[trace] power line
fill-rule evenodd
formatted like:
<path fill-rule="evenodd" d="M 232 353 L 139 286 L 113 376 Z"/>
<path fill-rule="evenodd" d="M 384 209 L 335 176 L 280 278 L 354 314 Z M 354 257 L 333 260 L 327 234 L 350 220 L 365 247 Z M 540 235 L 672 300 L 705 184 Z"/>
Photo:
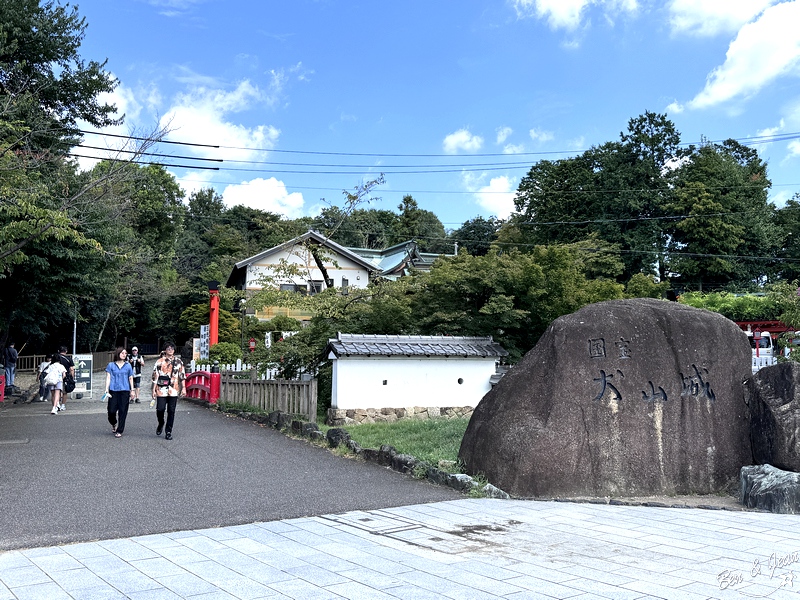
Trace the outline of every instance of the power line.
<path fill-rule="evenodd" d="M 454 158 L 453 154 L 376 153 L 354 152 L 340 152 L 259 148 L 236 146 L 230 146 L 159 139 L 153 140 L 153 138 L 116 134 L 87 130 L 78 130 L 81 134 L 104 136 L 141 141 L 154 141 L 158 143 L 175 144 L 187 146 L 255 152 L 269 152 L 291 154 L 329 156 L 392 158 L 402 157 L 407 158 Z M 721 144 L 730 140 L 736 141 L 745 145 L 754 145 L 786 141 L 800 138 L 800 132 L 787 132 L 787 133 L 716 140 L 708 141 L 702 140 L 698 142 L 681 142 L 679 146 L 702 146 L 710 143 Z M 536 156 L 560 154 L 574 154 L 583 152 L 587 150 L 575 149 L 571 150 L 563 150 L 532 152 L 514 153 L 515 156 Z M 476 153 L 464 156 L 475 157 L 486 157 L 509 156 L 509 153 Z"/>

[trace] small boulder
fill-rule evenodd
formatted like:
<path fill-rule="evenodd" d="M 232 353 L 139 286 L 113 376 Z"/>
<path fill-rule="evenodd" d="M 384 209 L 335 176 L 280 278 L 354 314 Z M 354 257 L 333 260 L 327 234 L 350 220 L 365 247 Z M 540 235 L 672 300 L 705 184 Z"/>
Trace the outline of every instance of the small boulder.
<path fill-rule="evenodd" d="M 740 475 L 740 499 L 743 505 L 749 508 L 755 508 L 775 513 L 788 514 L 800 514 L 800 474 L 781 470 L 769 465 L 743 466 Z"/>
<path fill-rule="evenodd" d="M 761 369 L 746 382 L 747 397 L 751 418 L 751 439 L 754 463 L 759 464 L 768 464 L 787 471 L 800 472 L 800 392 L 800 364 L 793 362 L 787 362 Z"/>
<path fill-rule="evenodd" d="M 346 430 L 339 428 L 331 428 L 326 433 L 326 437 L 330 448 L 335 448 L 350 441 L 350 434 Z"/>

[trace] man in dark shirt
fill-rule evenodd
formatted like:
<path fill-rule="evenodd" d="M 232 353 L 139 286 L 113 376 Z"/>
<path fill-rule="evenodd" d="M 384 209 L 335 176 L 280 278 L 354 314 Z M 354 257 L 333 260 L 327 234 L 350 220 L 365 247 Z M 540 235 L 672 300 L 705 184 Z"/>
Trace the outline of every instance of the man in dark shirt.
<path fill-rule="evenodd" d="M 4 355 L 5 377 L 6 377 L 5 384 L 8 389 L 13 392 L 15 377 L 16 365 L 18 357 L 18 353 L 15 347 L 15 342 L 10 342 L 5 350 Z"/>
<path fill-rule="evenodd" d="M 72 377 L 74 380 L 75 374 L 75 368 L 74 363 L 71 357 L 67 356 L 67 347 L 63 345 L 59 347 L 58 355 L 58 359 L 64 366 Z M 67 397 L 67 393 L 61 393 L 61 402 L 59 408 L 60 411 L 66 410 L 65 404 Z"/>

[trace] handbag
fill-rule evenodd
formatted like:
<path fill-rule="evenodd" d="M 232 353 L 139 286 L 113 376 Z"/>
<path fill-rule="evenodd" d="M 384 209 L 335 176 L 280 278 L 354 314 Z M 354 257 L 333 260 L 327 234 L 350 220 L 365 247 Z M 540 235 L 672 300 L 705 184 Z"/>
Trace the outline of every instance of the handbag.
<path fill-rule="evenodd" d="M 157 382 L 157 386 L 160 387 L 167 387 L 170 385 L 170 381 L 171 379 L 169 375 L 158 375 Z"/>

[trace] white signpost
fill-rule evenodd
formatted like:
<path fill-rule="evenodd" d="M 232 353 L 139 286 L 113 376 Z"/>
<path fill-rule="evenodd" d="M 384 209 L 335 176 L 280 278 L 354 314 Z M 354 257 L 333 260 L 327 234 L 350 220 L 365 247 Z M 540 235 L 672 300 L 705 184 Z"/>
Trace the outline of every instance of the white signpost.
<path fill-rule="evenodd" d="M 93 358 L 92 354 L 75 354 L 72 356 L 75 367 L 75 386 L 74 393 L 83 393 L 91 395 L 92 389 Z"/>
<path fill-rule="evenodd" d="M 206 361 L 209 357 L 210 339 L 210 325 L 201 325 L 200 330 L 200 358 Z"/>

